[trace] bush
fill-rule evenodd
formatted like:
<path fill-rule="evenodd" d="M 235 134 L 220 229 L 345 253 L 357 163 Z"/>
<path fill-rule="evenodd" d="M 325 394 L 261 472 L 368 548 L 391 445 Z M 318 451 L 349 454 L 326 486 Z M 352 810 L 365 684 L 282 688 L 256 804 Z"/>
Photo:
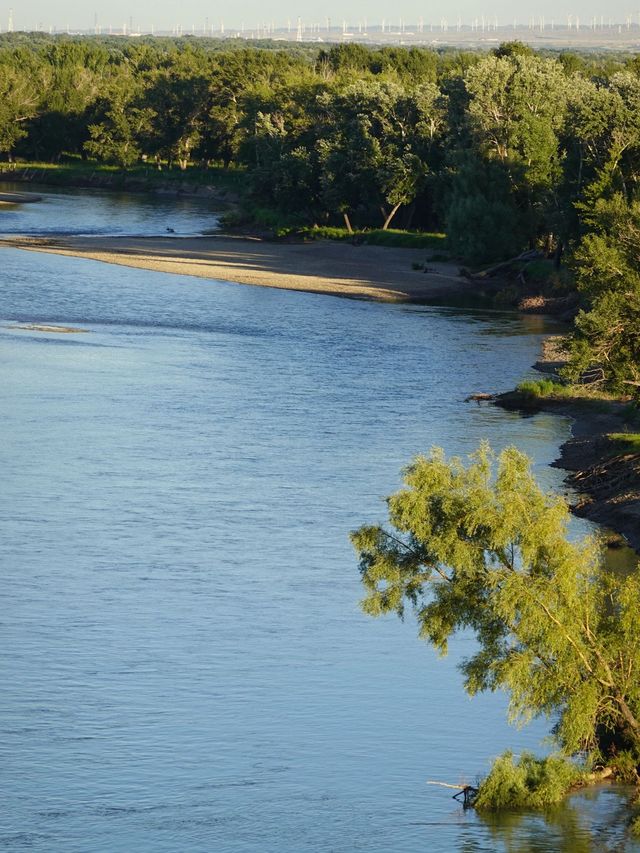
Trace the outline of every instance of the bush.
<path fill-rule="evenodd" d="M 516 764 L 512 752 L 507 752 L 495 760 L 489 775 L 481 783 L 474 804 L 477 809 L 493 811 L 504 809 L 531 808 L 542 808 L 558 803 L 583 777 L 583 772 L 566 758 L 555 756 L 538 759 L 530 753 L 523 753 Z"/>
<path fill-rule="evenodd" d="M 563 397 L 572 396 L 572 390 L 567 386 L 550 379 L 541 379 L 539 380 L 525 380 L 518 385 L 516 390 L 524 397 L 529 400 L 534 400 L 549 397 Z"/>
<path fill-rule="evenodd" d="M 402 248 L 427 249 L 443 249 L 445 242 L 445 235 L 440 233 L 413 232 L 391 229 L 358 230 L 351 233 L 345 228 L 339 227 L 323 226 L 310 229 L 305 232 L 308 236 L 316 238 L 357 242 L 361 244 L 387 246 Z"/>

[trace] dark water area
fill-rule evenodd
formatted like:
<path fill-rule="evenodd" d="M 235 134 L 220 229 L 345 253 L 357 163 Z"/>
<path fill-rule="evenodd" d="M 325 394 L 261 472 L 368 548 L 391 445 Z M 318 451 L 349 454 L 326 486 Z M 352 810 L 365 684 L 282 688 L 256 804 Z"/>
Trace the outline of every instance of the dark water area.
<path fill-rule="evenodd" d="M 158 274 L 82 260 L 2 249 L 0 352 L 3 368 L 1 516 L 3 550 L 0 851 L 227 851 L 235 853 L 290 851 L 578 851 L 633 850 L 623 831 L 627 791 L 605 787 L 577 796 L 548 815 L 511 815 L 489 820 L 458 807 L 447 790 L 427 786 L 425 781 L 473 782 L 504 749 L 544 751 L 550 723 L 540 720 L 521 730 L 506 725 L 504 695 L 465 697 L 455 664 L 474 647 L 471 637 L 461 637 L 444 660 L 418 640 L 413 620 L 369 619 L 358 608 L 361 590 L 348 530 L 385 517 L 383 497 L 398 487 L 401 466 L 434 444 L 465 455 L 487 437 L 496 449 L 514 443 L 532 456 L 537 474 L 549 489 L 561 489 L 562 472 L 548 467 L 568 433 L 567 421 L 545 414 L 525 419 L 501 410 L 462 402 L 471 391 L 505 391 L 530 371 L 545 327 L 539 319 L 502 314 L 378 304 Z M 15 328 L 30 323 L 76 325 L 83 333 L 60 334 Z M 573 535 L 591 530 L 576 520 Z"/>
<path fill-rule="evenodd" d="M 134 194 L 123 192 L 66 188 L 0 182 L 0 192 L 31 192 L 41 196 L 41 201 L 20 205 L 0 204 L 0 236 L 20 235 L 53 237 L 63 235 L 88 236 L 143 236 L 184 237 L 198 236 L 219 227 L 219 204 L 202 198 L 166 196 L 159 194 Z"/>

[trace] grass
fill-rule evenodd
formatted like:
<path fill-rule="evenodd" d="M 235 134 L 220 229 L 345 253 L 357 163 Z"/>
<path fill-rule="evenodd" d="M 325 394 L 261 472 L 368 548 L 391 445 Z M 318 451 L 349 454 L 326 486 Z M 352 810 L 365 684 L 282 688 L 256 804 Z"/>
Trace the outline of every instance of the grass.
<path fill-rule="evenodd" d="M 613 444 L 617 453 L 640 453 L 640 433 L 612 433 L 608 434 L 608 438 Z"/>
<path fill-rule="evenodd" d="M 616 395 L 589 385 L 580 385 L 564 383 L 551 379 L 539 379 L 537 380 L 525 380 L 518 384 L 516 391 L 525 401 L 532 402 L 543 399 L 576 400 L 606 404 L 619 399 Z"/>
<path fill-rule="evenodd" d="M 259 230 L 270 232 L 275 238 L 285 238 L 289 236 L 297 236 L 301 235 L 299 219 L 292 215 L 288 215 L 272 208 L 265 208 L 249 204 L 246 200 L 237 207 L 224 213 L 221 219 L 222 228 L 230 229 L 243 228 Z"/>
<path fill-rule="evenodd" d="M 12 175 L 18 176 L 28 171 L 30 181 L 56 185 L 73 186 L 76 181 L 81 183 L 99 179 L 106 179 L 113 188 L 125 187 L 132 182 L 143 182 L 151 188 L 174 183 L 204 186 L 212 185 L 229 190 L 241 191 L 246 183 L 246 172 L 242 169 L 225 169 L 220 166 L 205 168 L 190 165 L 184 170 L 177 168 L 169 169 L 165 164 L 160 171 L 153 163 L 141 163 L 132 167 L 124 168 L 89 160 L 85 161 L 79 158 L 70 159 L 59 163 L 23 162 L 13 163 L 10 169 L 8 164 L 0 164 L 4 179 L 10 179 Z"/>
<path fill-rule="evenodd" d="M 374 245 L 404 248 L 435 250 L 444 251 L 446 237 L 443 233 L 413 232 L 396 229 L 382 230 L 384 229 L 358 230 L 351 233 L 344 227 L 316 226 L 303 231 L 304 235 L 316 239 L 325 239 L 354 242 L 366 245 Z"/>
<path fill-rule="evenodd" d="M 552 398 L 571 398 L 576 396 L 576 390 L 575 386 L 566 385 L 550 379 L 541 379 L 537 380 L 525 380 L 518 384 L 516 391 L 529 401 Z"/>

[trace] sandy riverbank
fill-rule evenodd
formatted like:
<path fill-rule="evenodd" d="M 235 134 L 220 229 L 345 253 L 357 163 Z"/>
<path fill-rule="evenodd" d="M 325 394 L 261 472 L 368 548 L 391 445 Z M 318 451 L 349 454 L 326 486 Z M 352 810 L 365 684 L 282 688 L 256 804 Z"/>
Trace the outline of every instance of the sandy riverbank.
<path fill-rule="evenodd" d="M 29 250 L 66 255 L 150 270 L 253 285 L 386 301 L 426 301 L 456 294 L 472 293 L 476 288 L 460 274 L 454 263 L 429 263 L 429 272 L 412 270 L 412 262 L 425 263 L 426 250 L 369 246 L 356 246 L 346 243 L 323 241 L 304 243 L 279 243 L 229 236 L 214 236 L 203 238 L 164 238 L 78 237 L 46 238 L 14 237 L 1 240 L 0 245 Z"/>

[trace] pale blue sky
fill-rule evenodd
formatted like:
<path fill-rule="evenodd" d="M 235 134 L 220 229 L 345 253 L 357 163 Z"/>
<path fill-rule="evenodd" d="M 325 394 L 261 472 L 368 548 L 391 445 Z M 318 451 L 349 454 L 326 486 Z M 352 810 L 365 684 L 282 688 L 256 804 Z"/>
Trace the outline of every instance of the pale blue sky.
<path fill-rule="evenodd" d="M 180 25 L 186 34 L 193 26 L 201 32 L 208 20 L 208 26 L 218 30 L 223 19 L 226 31 L 237 28 L 243 23 L 247 29 L 253 29 L 260 23 L 273 22 L 281 28 L 289 18 L 294 28 L 298 15 L 306 23 L 319 22 L 323 24 L 328 15 L 336 26 L 346 18 L 352 28 L 367 17 L 370 24 L 386 19 L 396 26 L 401 16 L 409 24 L 415 24 L 421 16 L 425 22 L 439 23 L 443 16 L 454 26 L 459 15 L 463 23 L 471 23 L 475 17 L 493 21 L 496 15 L 500 24 L 511 24 L 514 18 L 525 25 L 533 16 L 538 20 L 543 15 L 548 26 L 553 18 L 557 24 L 566 24 L 568 14 L 579 16 L 581 25 L 587 27 L 593 17 L 624 23 L 630 15 L 635 26 L 639 23 L 640 1 L 614 0 L 608 3 L 603 0 L 536 0 L 515 4 L 502 0 L 463 0 L 455 3 L 439 0 L 423 3 L 418 0 L 403 0 L 391 3 L 386 0 L 289 0 L 242 0 L 212 4 L 206 0 L 186 0 L 178 3 L 165 0 L 139 0 L 135 3 L 124 0 L 97 0 L 80 3 L 76 0 L 30 0 L 23 3 L 6 1 L 0 7 L 0 28 L 5 32 L 9 23 L 9 9 L 13 6 L 13 29 L 54 28 L 92 29 L 96 19 L 104 32 L 110 27 L 120 30 L 132 20 L 134 28 L 164 30 Z"/>

